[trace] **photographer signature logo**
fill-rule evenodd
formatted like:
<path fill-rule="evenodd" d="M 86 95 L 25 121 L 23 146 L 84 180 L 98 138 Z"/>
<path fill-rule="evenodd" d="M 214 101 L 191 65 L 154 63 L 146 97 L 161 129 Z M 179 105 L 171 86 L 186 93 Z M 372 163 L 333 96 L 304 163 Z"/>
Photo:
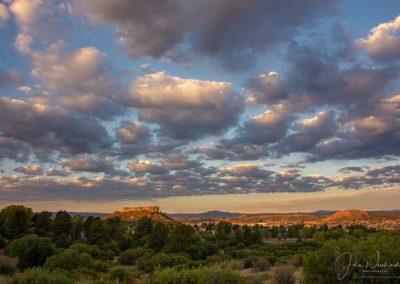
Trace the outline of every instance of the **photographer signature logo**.
<path fill-rule="evenodd" d="M 364 269 L 364 272 L 368 270 L 372 272 L 387 272 L 386 268 L 396 268 L 400 267 L 400 263 L 398 262 L 394 263 L 382 262 L 381 263 L 379 250 L 377 251 L 375 260 L 371 261 L 367 261 L 366 263 L 359 262 L 358 260 L 353 260 L 352 254 L 349 252 L 345 252 L 338 256 L 334 262 L 334 266 L 336 270 L 338 280 L 343 280 L 347 276 L 349 271 L 351 267 Z"/>

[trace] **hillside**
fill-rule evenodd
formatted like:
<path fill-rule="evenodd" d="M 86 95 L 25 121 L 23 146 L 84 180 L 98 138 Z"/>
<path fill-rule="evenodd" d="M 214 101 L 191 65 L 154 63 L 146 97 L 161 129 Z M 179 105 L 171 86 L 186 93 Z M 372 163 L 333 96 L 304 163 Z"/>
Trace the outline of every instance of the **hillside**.
<path fill-rule="evenodd" d="M 154 221 L 173 224 L 178 222 L 160 211 L 157 205 L 150 207 L 126 207 L 112 213 L 108 215 L 102 217 L 103 221 L 111 218 L 118 217 L 124 222 L 130 223 L 134 223 L 143 217 L 147 217 Z"/>
<path fill-rule="evenodd" d="M 371 218 L 372 216 L 371 214 L 366 211 L 356 210 L 345 210 L 343 211 L 338 211 L 329 216 L 324 219 L 327 221 L 346 220 L 355 220 Z"/>

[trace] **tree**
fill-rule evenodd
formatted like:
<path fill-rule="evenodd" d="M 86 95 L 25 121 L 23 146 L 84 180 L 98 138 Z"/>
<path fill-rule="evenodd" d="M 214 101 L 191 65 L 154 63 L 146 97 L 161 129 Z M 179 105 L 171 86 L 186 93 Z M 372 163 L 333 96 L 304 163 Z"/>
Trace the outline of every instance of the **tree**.
<path fill-rule="evenodd" d="M 66 211 L 58 211 L 53 221 L 52 227 L 52 231 L 53 239 L 58 247 L 67 247 L 71 244 L 72 240 L 71 235 L 72 224 L 71 217 Z"/>
<path fill-rule="evenodd" d="M 119 217 L 117 217 L 108 219 L 107 220 L 104 225 L 105 225 L 105 229 L 107 236 L 108 239 L 110 239 L 114 240 L 118 242 L 123 239 L 125 231 L 125 229 L 121 220 Z"/>
<path fill-rule="evenodd" d="M 84 222 L 83 227 L 84 234 L 86 239 L 88 239 L 90 231 L 90 227 L 92 223 L 93 223 L 96 218 L 92 216 L 88 216 Z"/>
<path fill-rule="evenodd" d="M 168 238 L 169 230 L 168 226 L 163 223 L 159 222 L 157 222 L 154 226 L 149 238 L 149 247 L 156 251 L 158 251 L 162 250 L 168 241 Z"/>
<path fill-rule="evenodd" d="M 151 234 L 153 226 L 153 223 L 151 219 L 147 217 L 143 217 L 139 219 L 137 225 L 135 229 L 134 238 L 140 245 L 143 245 L 145 242 L 145 238 Z"/>
<path fill-rule="evenodd" d="M 19 260 L 17 265 L 19 269 L 24 269 L 30 267 L 36 266 L 40 266 L 44 264 L 47 258 L 55 253 L 55 247 L 50 238 L 42 237 L 35 235 L 28 235 L 18 239 L 12 241 L 6 249 L 7 255 L 14 257 L 18 257 Z"/>
<path fill-rule="evenodd" d="M 96 218 L 91 224 L 90 226 L 89 233 L 87 241 L 91 244 L 95 244 L 100 245 L 104 244 L 107 240 L 106 237 L 106 233 L 104 225 L 100 218 Z"/>
<path fill-rule="evenodd" d="M 52 223 L 52 215 L 50 212 L 44 211 L 39 213 L 35 213 L 32 218 L 33 224 L 33 231 L 36 235 L 44 237 L 46 237 L 50 236 L 51 229 Z"/>
<path fill-rule="evenodd" d="M 32 211 L 31 209 L 21 205 L 12 205 L 5 208 L 0 211 L 0 219 L 4 220 L 2 221 L 4 229 L 4 233 L 5 237 L 11 240 L 18 238 L 24 235 L 29 233 L 30 224 L 32 216 Z"/>
<path fill-rule="evenodd" d="M 195 231 L 191 226 L 182 224 L 178 224 L 173 230 L 171 234 L 170 240 L 168 244 L 168 251 L 173 252 L 181 252 L 186 250 L 190 245 L 195 244 L 197 240 L 195 237 Z"/>
<path fill-rule="evenodd" d="M 81 234 L 83 231 L 84 221 L 84 217 L 83 217 L 80 215 L 76 215 L 72 218 L 71 223 L 72 223 L 71 234 L 73 240 L 81 240 L 82 235 Z"/>
<path fill-rule="evenodd" d="M 224 240 L 228 239 L 228 237 L 232 230 L 232 224 L 228 222 L 222 221 L 220 221 L 216 226 L 216 230 L 215 234 L 218 240 Z"/>

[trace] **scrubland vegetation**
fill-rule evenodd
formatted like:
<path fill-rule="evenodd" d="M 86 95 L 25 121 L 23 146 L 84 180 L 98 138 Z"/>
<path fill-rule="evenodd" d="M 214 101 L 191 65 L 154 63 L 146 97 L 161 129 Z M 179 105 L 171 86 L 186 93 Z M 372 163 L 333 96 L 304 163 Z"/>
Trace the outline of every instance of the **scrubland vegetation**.
<path fill-rule="evenodd" d="M 325 226 L 307 228 L 300 224 L 295 226 L 266 228 L 258 226 L 241 226 L 223 222 L 216 224 L 209 223 L 194 227 L 182 224 L 166 224 L 143 218 L 134 224 L 122 223 L 118 217 L 104 221 L 94 217 L 70 216 L 65 210 L 54 214 L 47 212 L 33 213 L 31 209 L 21 206 L 10 206 L 0 211 L 0 283 L 37 284 L 88 283 L 202 283 L 206 284 L 223 283 L 371 283 L 370 279 L 359 277 L 365 275 L 375 278 L 373 283 L 398 283 L 400 274 L 400 266 L 395 264 L 400 262 L 400 233 L 396 231 L 376 231 L 360 226 L 329 228 Z M 363 265 L 368 262 L 371 267 L 378 262 L 380 264 L 393 264 L 365 274 Z M 356 261 L 361 266 L 347 265 Z"/>

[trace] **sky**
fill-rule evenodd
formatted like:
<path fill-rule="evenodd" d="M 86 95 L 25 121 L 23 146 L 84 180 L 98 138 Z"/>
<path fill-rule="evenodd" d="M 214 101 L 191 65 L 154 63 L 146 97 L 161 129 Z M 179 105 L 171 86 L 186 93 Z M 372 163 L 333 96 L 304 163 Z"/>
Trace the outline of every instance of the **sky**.
<path fill-rule="evenodd" d="M 0 5 L 0 208 L 12 204 L 24 204 L 36 210 L 62 210 L 93 212 L 111 212 L 123 206 L 160 205 L 162 211 L 173 213 L 218 210 L 241 212 L 284 212 L 351 209 L 380 210 L 400 209 L 395 201 L 400 198 L 400 1 L 349 0 L 345 1 L 293 0 L 284 1 L 262 0 L 112 0 L 1 0 Z"/>

